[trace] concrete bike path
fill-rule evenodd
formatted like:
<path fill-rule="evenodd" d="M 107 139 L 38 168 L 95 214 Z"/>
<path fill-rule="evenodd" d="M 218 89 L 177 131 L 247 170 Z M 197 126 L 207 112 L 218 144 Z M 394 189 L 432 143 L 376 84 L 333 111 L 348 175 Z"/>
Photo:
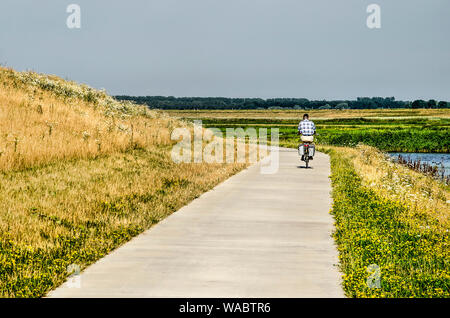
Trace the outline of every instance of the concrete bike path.
<path fill-rule="evenodd" d="M 70 288 L 68 282 L 50 293 L 49 297 L 245 297 L 253 298 L 292 297 L 343 297 L 337 265 L 337 252 L 332 238 L 333 220 L 329 212 L 331 206 L 330 165 L 328 156 L 317 152 L 310 169 L 301 168 L 305 165 L 300 161 L 296 150 L 280 148 L 280 167 L 276 174 L 260 174 L 260 164 L 254 165 L 227 180 L 89 267 L 80 274 L 81 288 Z"/>

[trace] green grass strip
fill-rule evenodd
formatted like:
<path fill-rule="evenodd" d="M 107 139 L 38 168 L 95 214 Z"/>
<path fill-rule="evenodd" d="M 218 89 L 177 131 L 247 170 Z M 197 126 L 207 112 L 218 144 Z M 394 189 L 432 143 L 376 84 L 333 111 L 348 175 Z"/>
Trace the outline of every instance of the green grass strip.
<path fill-rule="evenodd" d="M 406 207 L 397 202 L 381 198 L 371 190 L 364 187 L 349 158 L 334 150 L 330 150 L 332 175 L 333 197 L 334 202 L 331 212 L 335 219 L 335 228 L 334 237 L 339 251 L 340 267 L 343 274 L 343 287 L 347 297 L 450 297 L 449 245 L 449 237 L 448 232 L 440 232 L 433 227 L 419 226 L 430 216 L 410 214 Z M 376 287 L 376 275 L 375 268 L 379 268 L 380 286 Z M 368 266 L 374 264 L 371 270 Z M 368 284 L 368 278 L 372 287 Z"/>

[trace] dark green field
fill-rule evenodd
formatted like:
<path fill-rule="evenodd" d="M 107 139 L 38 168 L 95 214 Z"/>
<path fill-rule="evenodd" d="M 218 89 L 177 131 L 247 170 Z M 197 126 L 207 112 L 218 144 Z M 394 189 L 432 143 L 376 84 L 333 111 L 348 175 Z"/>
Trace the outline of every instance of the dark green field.
<path fill-rule="evenodd" d="M 372 118 L 342 118 L 340 119 L 313 120 L 317 127 L 316 143 L 323 145 L 346 146 L 355 146 L 360 143 L 376 147 L 384 151 L 401 152 L 450 152 L 450 118 L 404 118 L 394 119 Z M 206 118 L 202 119 L 205 127 L 216 127 L 221 129 L 242 127 L 243 128 L 279 128 L 280 134 L 280 145 L 294 147 L 298 142 L 297 128 L 298 120 L 290 119 L 262 119 L 222 118 L 218 119 Z"/>

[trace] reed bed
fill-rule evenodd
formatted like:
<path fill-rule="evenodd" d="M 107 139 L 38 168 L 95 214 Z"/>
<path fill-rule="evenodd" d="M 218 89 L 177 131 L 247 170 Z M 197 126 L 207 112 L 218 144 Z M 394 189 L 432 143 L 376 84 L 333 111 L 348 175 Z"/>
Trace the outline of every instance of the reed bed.
<path fill-rule="evenodd" d="M 450 176 L 445 176 L 445 168 L 442 162 L 439 166 L 437 165 L 432 165 L 426 162 L 421 162 L 421 159 L 414 160 L 410 158 L 405 157 L 399 154 L 397 158 L 396 157 L 396 162 L 405 166 L 412 170 L 431 176 L 431 177 L 440 181 L 448 185 L 450 184 Z"/>

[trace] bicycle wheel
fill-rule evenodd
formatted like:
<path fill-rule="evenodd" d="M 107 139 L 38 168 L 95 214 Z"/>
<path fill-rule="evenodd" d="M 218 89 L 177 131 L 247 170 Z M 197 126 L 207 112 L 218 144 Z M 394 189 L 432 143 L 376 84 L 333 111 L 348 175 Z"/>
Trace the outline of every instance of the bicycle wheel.
<path fill-rule="evenodd" d="M 310 167 L 309 166 L 309 150 L 310 149 L 306 148 L 305 155 L 305 160 L 306 168 Z"/>

